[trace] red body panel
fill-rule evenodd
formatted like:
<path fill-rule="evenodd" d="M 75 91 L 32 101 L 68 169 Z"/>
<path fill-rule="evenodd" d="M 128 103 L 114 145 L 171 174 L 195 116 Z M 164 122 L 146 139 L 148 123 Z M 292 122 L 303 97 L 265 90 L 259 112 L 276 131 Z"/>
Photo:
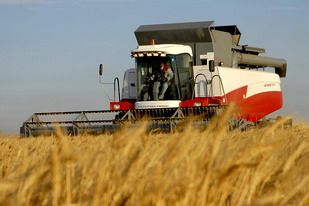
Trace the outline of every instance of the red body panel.
<path fill-rule="evenodd" d="M 123 100 L 119 102 L 110 102 L 110 109 L 111 111 L 120 110 L 127 110 L 134 109 L 135 107 L 135 101 L 133 100 Z M 118 107 L 118 109 L 114 108 L 117 106 L 115 105 L 120 105 L 116 107 Z"/>
<path fill-rule="evenodd" d="M 182 101 L 180 104 L 180 107 L 194 107 L 196 103 L 200 103 L 200 106 L 207 106 L 213 104 L 219 104 L 219 105 L 223 104 L 223 98 L 221 97 L 200 97 L 192 99 Z"/>
<path fill-rule="evenodd" d="M 282 92 L 278 91 L 274 91 L 270 92 L 266 92 L 257 94 L 250 97 L 245 100 L 235 104 L 238 105 L 240 114 L 241 117 L 249 121 L 255 122 L 269 114 L 273 112 L 282 108 Z"/>
<path fill-rule="evenodd" d="M 205 98 L 199 97 L 200 98 L 188 99 L 190 100 L 185 100 L 180 103 L 180 107 L 191 107 L 195 106 L 195 103 L 199 103 L 198 102 L 202 104 L 199 106 L 208 106 L 209 104 L 209 98 Z"/>
<path fill-rule="evenodd" d="M 280 91 L 272 91 L 259 93 L 255 95 L 251 96 L 247 98 L 246 96 L 247 90 L 247 86 L 245 86 L 226 94 L 227 100 L 227 104 L 234 103 L 238 108 L 240 117 L 252 122 L 255 122 L 269 114 L 281 108 L 282 106 L 282 92 Z"/>
<path fill-rule="evenodd" d="M 255 122 L 269 114 L 281 108 L 283 100 L 281 91 L 277 91 L 265 92 L 254 95 L 246 98 L 247 90 L 247 85 L 231 92 L 221 97 L 203 97 L 195 98 L 191 100 L 186 100 L 181 103 L 181 107 L 193 107 L 196 102 L 200 102 L 202 106 L 206 106 L 212 104 L 217 104 L 221 105 L 234 103 L 237 107 L 239 115 L 239 118 L 243 118 L 251 122 Z"/>
<path fill-rule="evenodd" d="M 228 104 L 234 103 L 237 107 L 239 115 L 239 118 L 243 118 L 254 123 L 269 114 L 281 108 L 283 100 L 281 91 L 272 91 L 259 93 L 250 97 L 246 97 L 247 91 L 247 86 L 245 86 L 228 93 L 224 96 L 218 97 L 200 97 L 192 99 L 182 101 L 180 104 L 181 107 L 188 107 L 201 106 L 207 106 L 213 104 L 223 105 Z M 110 102 L 110 110 L 114 111 L 117 110 L 129 110 L 135 108 L 135 100 L 123 100 L 119 102 Z"/>

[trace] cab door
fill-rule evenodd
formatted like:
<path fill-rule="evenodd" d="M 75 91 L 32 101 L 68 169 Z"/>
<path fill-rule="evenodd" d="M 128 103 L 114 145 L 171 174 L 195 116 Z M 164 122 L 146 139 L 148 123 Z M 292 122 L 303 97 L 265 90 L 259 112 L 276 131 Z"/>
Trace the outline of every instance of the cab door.
<path fill-rule="evenodd" d="M 124 76 L 122 92 L 122 99 L 132 99 L 136 100 L 137 98 L 137 79 L 136 70 L 135 68 L 131 68 L 126 71 Z"/>

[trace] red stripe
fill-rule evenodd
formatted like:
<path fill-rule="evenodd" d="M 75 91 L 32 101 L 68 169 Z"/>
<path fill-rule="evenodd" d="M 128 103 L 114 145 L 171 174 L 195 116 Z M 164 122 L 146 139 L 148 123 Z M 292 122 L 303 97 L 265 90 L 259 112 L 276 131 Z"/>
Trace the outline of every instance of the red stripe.
<path fill-rule="evenodd" d="M 280 91 L 272 91 L 270 92 L 265 92 L 254 95 L 237 104 L 239 107 L 241 117 L 246 119 L 249 121 L 255 122 L 269 114 L 273 112 L 282 108 L 283 103 L 282 92 Z"/>
<path fill-rule="evenodd" d="M 269 114 L 273 112 L 282 108 L 282 104 L 283 100 L 281 91 L 277 91 L 263 92 L 246 98 L 247 90 L 247 86 L 245 86 L 228 93 L 224 96 L 218 97 L 203 97 L 195 98 L 192 100 L 186 100 L 181 102 L 181 107 L 193 107 L 195 102 L 202 102 L 201 106 L 206 106 L 209 104 L 218 104 L 220 105 L 225 104 L 229 104 L 234 103 L 237 107 L 239 115 L 239 118 L 243 118 L 254 123 Z"/>
<path fill-rule="evenodd" d="M 239 113 L 239 117 L 245 119 L 249 121 L 255 122 L 269 114 L 273 112 L 282 108 L 283 103 L 282 92 L 280 91 L 276 91 L 264 92 L 245 98 L 247 93 L 247 86 L 245 86 L 228 93 L 224 96 L 220 97 L 203 97 L 195 98 L 192 100 L 186 100 L 181 102 L 180 107 L 193 107 L 195 102 L 200 102 L 202 106 L 206 106 L 210 104 L 227 104 L 234 103 L 238 107 Z M 110 109 L 115 110 L 115 106 L 117 103 L 120 107 L 119 110 L 125 110 L 134 109 L 135 105 L 133 100 L 127 100 L 129 101 L 111 102 L 110 105 Z"/>
<path fill-rule="evenodd" d="M 247 93 L 247 86 L 245 86 L 231 92 L 226 95 L 228 104 L 233 103 L 238 107 L 240 117 L 252 122 L 255 122 L 259 120 L 269 114 L 273 112 L 282 108 L 282 104 L 283 100 L 281 91 L 272 91 L 259 93 L 255 95 L 245 98 Z"/>
<path fill-rule="evenodd" d="M 110 102 L 110 110 L 114 111 L 115 110 L 127 110 L 134 109 L 135 107 L 135 103 L 132 99 L 132 101 L 129 100 L 125 101 L 123 100 L 119 102 Z M 117 109 L 115 109 L 115 105 L 119 105 L 119 108 Z"/>

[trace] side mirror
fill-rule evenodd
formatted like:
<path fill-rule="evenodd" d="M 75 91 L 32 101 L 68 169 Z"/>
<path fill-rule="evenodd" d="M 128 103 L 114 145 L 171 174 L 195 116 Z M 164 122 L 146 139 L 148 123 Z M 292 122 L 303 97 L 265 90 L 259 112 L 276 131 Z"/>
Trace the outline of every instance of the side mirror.
<path fill-rule="evenodd" d="M 214 60 L 210 60 L 209 63 L 209 70 L 210 72 L 214 72 L 215 70 L 215 64 Z"/>
<path fill-rule="evenodd" d="M 99 75 L 102 76 L 103 74 L 103 64 L 100 64 L 99 67 Z"/>

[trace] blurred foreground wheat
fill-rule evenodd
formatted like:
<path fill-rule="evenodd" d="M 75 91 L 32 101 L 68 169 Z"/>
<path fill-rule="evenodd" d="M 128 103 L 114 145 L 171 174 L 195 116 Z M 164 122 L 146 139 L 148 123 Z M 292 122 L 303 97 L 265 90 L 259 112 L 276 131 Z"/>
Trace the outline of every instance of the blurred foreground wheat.
<path fill-rule="evenodd" d="M 21 139 L 0 137 L 0 205 L 163 205 L 305 205 L 309 205 L 309 126 L 299 125 L 289 129 L 280 129 L 280 123 L 264 129 L 257 129 L 244 132 L 228 132 L 224 127 L 220 127 L 220 120 L 216 120 L 205 131 L 201 132 L 188 125 L 186 129 L 180 133 L 166 134 L 147 134 L 143 128 L 132 130 L 128 129 L 114 135 L 67 137 L 60 134 L 55 137 L 45 137 Z"/>

